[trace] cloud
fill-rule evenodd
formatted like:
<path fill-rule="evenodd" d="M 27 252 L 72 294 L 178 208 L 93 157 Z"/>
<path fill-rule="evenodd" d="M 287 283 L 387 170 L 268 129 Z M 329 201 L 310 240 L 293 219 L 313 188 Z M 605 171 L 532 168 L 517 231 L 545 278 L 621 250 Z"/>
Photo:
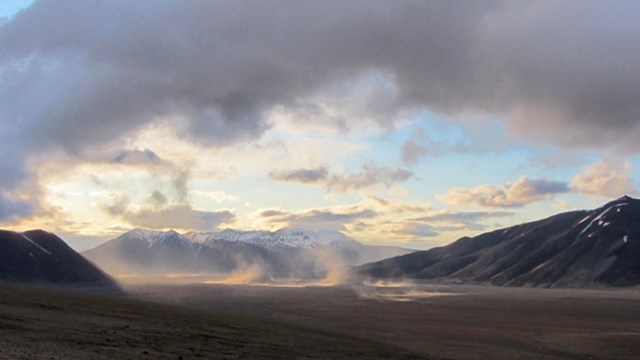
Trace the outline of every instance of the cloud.
<path fill-rule="evenodd" d="M 514 212 L 502 211 L 493 211 L 489 212 L 485 211 L 464 211 L 464 212 L 449 210 L 443 210 L 439 211 L 435 211 L 416 220 L 422 221 L 439 222 L 473 222 L 489 218 L 502 217 L 506 217 L 514 215 Z"/>
<path fill-rule="evenodd" d="M 414 176 L 413 172 L 403 169 L 398 168 L 394 169 L 385 167 L 379 167 L 374 164 L 365 164 L 360 172 L 342 175 L 331 174 L 327 167 L 321 167 L 310 169 L 297 169 L 277 171 L 270 172 L 269 175 L 272 179 L 280 181 L 298 182 L 305 184 L 323 184 L 329 193 L 342 194 L 354 190 L 358 190 L 382 185 L 389 187 L 396 183 L 403 182 Z"/>
<path fill-rule="evenodd" d="M 0 194 L 0 222 L 7 221 L 19 217 L 28 216 L 34 213 L 34 207 L 31 203 L 20 200 L 13 199 L 4 195 L 1 191 Z"/>
<path fill-rule="evenodd" d="M 433 210 L 433 207 L 431 205 L 421 202 L 417 201 L 411 202 L 383 199 L 378 197 L 372 196 L 365 196 L 363 203 L 374 208 L 378 208 L 387 212 L 395 214 L 416 213 L 425 213 Z"/>
<path fill-rule="evenodd" d="M 208 231 L 217 229 L 222 224 L 227 224 L 232 223 L 235 219 L 235 215 L 229 211 L 205 211 L 197 210 L 188 205 L 172 205 L 158 210 L 152 209 L 144 209 L 139 211 L 127 212 L 123 219 L 127 221 L 132 225 L 136 227 L 142 227 L 155 229 L 174 228 L 187 229 L 201 231 Z"/>
<path fill-rule="evenodd" d="M 399 243 L 419 247 L 441 245 L 465 235 L 474 235 L 483 230 L 500 226 L 499 224 L 489 222 L 493 219 L 507 218 L 515 214 L 509 211 L 460 211 L 435 209 L 429 204 L 419 201 L 407 201 L 365 196 L 358 202 L 353 204 L 293 211 L 278 209 L 263 209 L 257 213 L 256 223 L 261 223 L 263 228 L 295 227 L 317 229 L 330 229 L 342 231 L 359 240 L 370 243 L 395 245 Z"/>
<path fill-rule="evenodd" d="M 119 214 L 121 219 L 135 227 L 141 227 L 155 229 L 164 229 L 169 228 L 186 229 L 200 231 L 209 231 L 217 229 L 222 224 L 229 224 L 235 222 L 235 214 L 229 211 L 204 211 L 195 209 L 189 205 L 169 205 L 157 208 L 144 208 L 139 210 L 127 209 L 119 209 L 111 208 L 111 214 L 116 216 L 116 210 L 123 211 Z"/>
<path fill-rule="evenodd" d="M 512 139 L 505 137 L 504 126 L 495 120 L 484 118 L 474 118 L 475 122 L 468 122 L 464 124 L 452 122 L 450 118 L 437 118 L 437 117 L 420 126 L 428 125 L 429 131 L 422 127 L 415 127 L 408 138 L 404 141 L 400 149 L 401 159 L 405 165 L 410 166 L 421 160 L 445 156 L 452 154 L 462 154 L 474 156 L 483 153 L 498 153 L 519 145 Z"/>
<path fill-rule="evenodd" d="M 374 218 L 377 214 L 374 210 L 356 206 L 339 209 L 314 209 L 298 212 L 289 212 L 277 210 L 267 210 L 260 212 L 259 216 L 267 220 L 269 223 L 287 227 L 301 228 L 322 229 L 344 230 L 346 224 L 362 219 L 367 219 Z"/>
<path fill-rule="evenodd" d="M 633 186 L 630 177 L 631 164 L 628 161 L 623 163 L 618 161 L 604 160 L 600 160 L 585 168 L 584 171 L 576 175 L 572 180 L 570 184 L 571 189 L 577 191 L 587 194 L 600 196 L 609 198 L 618 197 L 627 194 L 634 194 L 637 192 Z"/>
<path fill-rule="evenodd" d="M 361 172 L 343 175 L 333 175 L 327 179 L 326 186 L 329 192 L 336 193 L 344 193 L 353 190 L 357 190 L 380 185 L 384 185 L 388 187 L 396 183 L 403 182 L 414 176 L 413 172 L 403 169 L 398 168 L 394 169 L 383 167 L 379 167 L 373 164 L 365 164 Z"/>
<path fill-rule="evenodd" d="M 124 217 L 128 211 L 129 207 L 130 207 L 131 203 L 130 199 L 126 196 L 118 194 L 115 199 L 111 204 L 109 204 L 102 206 L 102 209 L 112 216 L 117 217 Z M 152 196 L 153 198 L 153 193 Z"/>
<path fill-rule="evenodd" d="M 409 165 L 413 164 L 423 157 L 427 155 L 428 148 L 427 147 L 427 142 L 429 138 L 428 134 L 422 129 L 417 129 L 412 132 L 411 137 L 406 140 L 403 144 L 401 148 L 401 153 L 402 159 L 404 163 Z"/>
<path fill-rule="evenodd" d="M 440 234 L 430 226 L 425 224 L 415 223 L 405 223 L 398 228 L 391 231 L 397 235 L 404 236 L 408 235 L 414 237 L 420 238 L 429 237 L 434 237 Z"/>
<path fill-rule="evenodd" d="M 119 164 L 123 164 L 136 166 L 143 165 L 149 165 L 153 166 L 165 164 L 165 163 L 154 151 L 147 149 L 142 150 L 134 149 L 124 149 L 119 151 L 112 157 L 112 161 Z"/>
<path fill-rule="evenodd" d="M 147 148 L 140 150 L 136 148 L 132 149 L 104 146 L 106 147 L 98 147 L 88 150 L 81 159 L 74 158 L 67 160 L 68 164 L 66 170 L 77 169 L 78 165 L 85 165 L 90 164 L 100 166 L 101 171 L 91 177 L 95 184 L 106 189 L 111 190 L 109 185 L 100 179 L 101 175 L 106 174 L 111 170 L 126 168 L 130 168 L 136 171 L 142 170 L 148 172 L 150 176 L 157 180 L 162 179 L 170 184 L 171 190 L 160 194 L 166 198 L 169 194 L 176 202 L 183 203 L 188 203 L 190 190 L 187 183 L 191 180 L 190 162 L 184 162 L 179 165 L 162 157 L 156 152 Z"/>
<path fill-rule="evenodd" d="M 528 177 L 522 176 L 514 182 L 499 186 L 486 184 L 471 189 L 459 188 L 453 188 L 447 194 L 438 195 L 438 198 L 452 205 L 464 205 L 473 203 L 479 206 L 488 207 L 520 207 L 536 201 L 548 199 L 557 194 L 569 192 L 569 187 L 567 183 L 543 179 L 529 179 Z"/>
<path fill-rule="evenodd" d="M 196 190 L 190 192 L 193 196 L 198 197 L 203 197 L 207 199 L 211 200 L 219 204 L 225 202 L 239 200 L 236 196 L 231 195 L 221 191 L 200 191 Z"/>
<path fill-rule="evenodd" d="M 258 216 L 265 218 L 270 218 L 274 217 L 285 218 L 291 214 L 289 212 L 272 209 L 273 210 L 265 210 L 260 212 Z"/>
<path fill-rule="evenodd" d="M 120 194 L 114 194 L 112 203 L 101 205 L 102 210 L 113 217 L 129 224 L 134 227 L 141 227 L 155 229 L 165 229 L 170 228 L 185 229 L 199 231 L 207 231 L 214 230 L 222 224 L 230 224 L 236 221 L 236 215 L 228 210 L 214 211 L 206 211 L 197 209 L 189 204 L 185 204 L 167 203 L 167 199 L 165 195 L 158 191 L 153 191 L 149 197 L 150 202 L 146 205 L 135 204 L 128 196 Z"/>
<path fill-rule="evenodd" d="M 435 231 L 448 231 L 467 230 L 480 231 L 485 230 L 486 227 L 481 223 L 484 220 L 492 218 L 509 217 L 514 215 L 514 212 L 500 211 L 493 211 L 489 212 L 483 211 L 467 211 L 442 210 L 438 211 L 433 211 L 423 216 L 413 219 L 413 221 L 431 224 L 431 228 Z"/>
<path fill-rule="evenodd" d="M 272 179 L 280 181 L 290 181 L 303 183 L 308 184 L 316 183 L 324 181 L 329 177 L 329 171 L 327 167 L 318 167 L 311 169 L 300 169 L 277 171 L 270 172 L 269 175 Z"/>
<path fill-rule="evenodd" d="M 639 28 L 634 14 L 640 12 L 640 3 L 627 1 L 584 1 L 578 9 L 571 1 L 541 1 L 519 4 L 497 1 L 467 3 L 453 2 L 326 1 L 318 2 L 285 1 L 275 5 L 259 1 L 210 2 L 193 0 L 125 1 L 41 0 L 0 26 L 0 186 L 11 189 L 30 175 L 25 165 L 29 158 L 58 148 L 72 154 L 82 154 L 86 149 L 118 139 L 157 119 L 171 119 L 182 135 L 211 146 L 223 146 L 257 138 L 272 126 L 264 116 L 276 106 L 295 107 L 302 103 L 317 105 L 342 119 L 370 117 L 383 126 L 391 126 L 401 112 L 424 108 L 452 117 L 487 115 L 504 118 L 508 129 L 517 135 L 572 148 L 613 148 L 638 153 L 640 101 Z M 351 189 L 338 183 L 333 189 Z"/>
<path fill-rule="evenodd" d="M 167 203 L 167 199 L 166 195 L 165 195 L 159 191 L 155 190 L 157 191 L 153 191 L 150 197 L 150 200 L 154 203 L 158 205 L 163 205 Z"/>

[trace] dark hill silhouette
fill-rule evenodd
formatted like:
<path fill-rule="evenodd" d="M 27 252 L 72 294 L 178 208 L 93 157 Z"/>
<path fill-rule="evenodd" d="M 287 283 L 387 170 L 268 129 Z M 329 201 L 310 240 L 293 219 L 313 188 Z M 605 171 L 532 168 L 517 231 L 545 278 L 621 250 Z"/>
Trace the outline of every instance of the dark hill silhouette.
<path fill-rule="evenodd" d="M 117 288 L 116 283 L 102 271 L 75 251 L 56 235 L 40 230 L 35 230 L 24 232 L 16 232 L 4 230 L 0 230 L 0 281 L 19 282 L 51 283 L 73 285 L 113 287 Z"/>
<path fill-rule="evenodd" d="M 359 275 L 373 278 L 388 279 L 410 278 L 417 279 L 431 279 L 451 282 L 480 283 L 509 286 L 554 287 L 629 286 L 640 284 L 640 200 L 624 196 L 594 210 L 562 213 L 545 219 L 497 230 L 472 237 L 464 237 L 448 245 L 363 265 L 353 271 Z"/>

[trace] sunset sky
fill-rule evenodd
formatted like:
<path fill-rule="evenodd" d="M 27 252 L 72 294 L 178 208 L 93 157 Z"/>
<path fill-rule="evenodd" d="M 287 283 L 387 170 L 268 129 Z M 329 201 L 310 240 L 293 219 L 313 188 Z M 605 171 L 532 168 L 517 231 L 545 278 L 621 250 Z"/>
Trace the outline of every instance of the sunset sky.
<path fill-rule="evenodd" d="M 134 227 L 206 231 L 228 228 L 274 230 L 284 227 L 339 230 L 365 243 L 424 248 L 445 244 L 455 239 L 573 209 L 593 208 L 624 194 L 636 196 L 640 178 L 640 34 L 640 1 L 428 2 L 418 1 L 139 1 L 46 0 L 0 2 L 0 226 L 10 229 L 42 228 L 57 233 L 77 249 L 84 250 Z"/>

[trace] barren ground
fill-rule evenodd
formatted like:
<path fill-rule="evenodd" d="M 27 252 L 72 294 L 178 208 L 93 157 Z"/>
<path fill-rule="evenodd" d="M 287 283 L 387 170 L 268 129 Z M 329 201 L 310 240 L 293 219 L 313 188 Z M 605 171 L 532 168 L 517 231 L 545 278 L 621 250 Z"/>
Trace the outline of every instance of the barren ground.
<path fill-rule="evenodd" d="M 640 359 L 640 289 L 610 290 L 569 290 L 430 285 L 410 287 L 334 287 L 282 288 L 254 286 L 190 285 L 167 288 L 148 286 L 129 289 L 145 298 L 185 305 L 192 307 L 281 321 L 303 327 L 344 334 L 396 346 L 437 358 L 478 359 Z"/>
<path fill-rule="evenodd" d="M 307 358 L 330 359 L 350 358 L 421 359 L 635 359 L 640 353 L 640 293 L 638 289 L 614 290 L 564 290 L 425 285 L 413 287 L 382 287 L 352 286 L 293 288 L 281 287 L 215 285 L 126 285 L 127 296 L 90 294 L 67 290 L 2 284 L 0 288 L 0 359 L 248 359 L 302 359 Z"/>
<path fill-rule="evenodd" d="M 421 359 L 425 357 L 412 355 L 407 351 L 369 341 L 286 325 L 272 321 L 264 321 L 241 315 L 229 315 L 214 311 L 162 304 L 155 304 L 138 300 L 74 292 L 68 290 L 0 284 L 0 359 L 227 359 L 350 359 L 354 358 Z"/>

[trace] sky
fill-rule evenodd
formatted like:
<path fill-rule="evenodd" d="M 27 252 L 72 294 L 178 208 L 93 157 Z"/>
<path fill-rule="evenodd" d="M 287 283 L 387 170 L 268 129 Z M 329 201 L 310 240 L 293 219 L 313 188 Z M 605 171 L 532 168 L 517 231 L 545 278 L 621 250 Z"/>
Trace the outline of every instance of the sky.
<path fill-rule="evenodd" d="M 201 231 L 295 228 L 338 230 L 362 242 L 425 249 L 469 236 L 570 210 L 595 208 L 622 195 L 638 196 L 640 151 L 640 31 L 635 14 L 640 13 L 640 1 L 538 1 L 534 2 L 366 1 L 231 1 L 161 0 L 148 2 L 75 0 L 2 1 L 0 4 L 0 191 L 0 227 L 17 230 L 41 228 L 58 234 L 81 251 L 136 227 L 164 230 Z"/>

